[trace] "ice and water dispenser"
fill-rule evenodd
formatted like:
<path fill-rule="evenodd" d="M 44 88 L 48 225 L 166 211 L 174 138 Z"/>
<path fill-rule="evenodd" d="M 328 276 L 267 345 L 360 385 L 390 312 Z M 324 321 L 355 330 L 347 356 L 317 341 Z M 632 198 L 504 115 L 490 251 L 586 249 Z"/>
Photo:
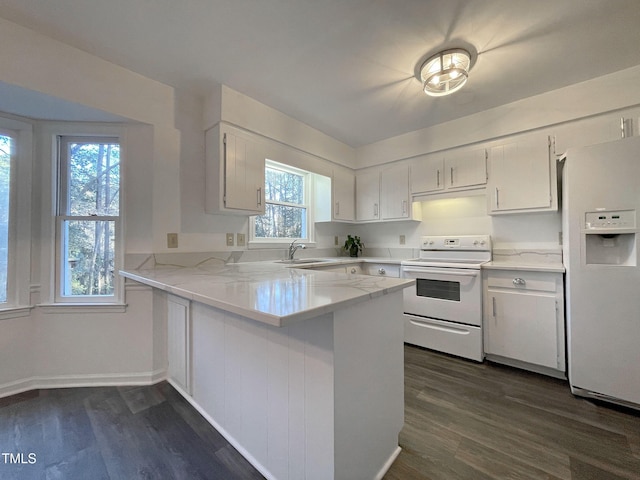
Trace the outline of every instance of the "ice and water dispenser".
<path fill-rule="evenodd" d="M 636 266 L 636 210 L 620 210 L 614 211 L 608 210 L 606 211 L 585 212 L 584 238 L 585 246 L 585 264 L 604 265 Z"/>

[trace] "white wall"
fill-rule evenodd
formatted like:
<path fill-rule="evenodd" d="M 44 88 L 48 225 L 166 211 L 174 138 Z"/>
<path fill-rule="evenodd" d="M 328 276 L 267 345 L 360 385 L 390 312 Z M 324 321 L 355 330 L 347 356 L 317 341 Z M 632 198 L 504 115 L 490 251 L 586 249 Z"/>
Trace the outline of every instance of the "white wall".
<path fill-rule="evenodd" d="M 224 250 L 225 232 L 248 232 L 248 219 L 204 214 L 204 139 L 202 132 L 207 122 L 224 120 L 269 138 L 277 145 L 288 145 L 307 162 L 317 162 L 317 168 L 330 169 L 332 165 L 366 167 L 530 130 L 552 126 L 563 134 L 563 146 L 585 140 L 571 128 L 575 120 L 640 105 L 640 66 L 417 132 L 412 132 L 354 150 L 315 130 L 230 89 L 221 87 L 206 101 L 144 77 L 0 18 L 0 81 L 73 103 L 87 106 L 133 121 L 127 130 L 129 162 L 126 168 L 126 254 L 167 252 L 166 233 L 180 233 L 179 252 Z M 146 291 L 128 289 L 126 313 L 46 313 L 36 307 L 31 316 L 0 321 L 0 395 L 24 387 L 60 381 L 70 374 L 75 382 L 94 382 L 133 379 L 150 382 L 164 367 L 164 326 L 161 318 L 154 317 L 152 295 Z M 423 223 L 407 222 L 370 225 L 325 224 L 317 226 L 319 246 L 333 247 L 333 236 L 338 235 L 342 244 L 347 233 L 360 234 L 368 246 L 398 247 L 398 234 L 406 234 L 406 247 L 414 247 L 420 234 L 490 232 L 499 244 L 556 245 L 559 226 L 558 214 L 531 214 L 524 216 L 487 217 L 481 200 L 460 200 L 458 204 L 431 202 L 423 207 Z M 38 173 L 45 159 L 39 158 L 34 165 L 31 286 L 34 303 L 38 303 L 41 284 L 51 281 L 43 276 L 41 253 L 52 237 L 41 229 L 41 212 L 46 210 L 48 200 L 41 196 L 43 180 Z"/>
<path fill-rule="evenodd" d="M 174 126 L 174 93 L 173 89 L 0 18 L 1 64 L 0 81 L 75 104 L 85 105 L 131 121 L 124 138 L 127 157 L 125 172 L 125 213 L 126 253 L 151 253 L 164 244 L 166 231 L 180 231 L 180 133 Z M 2 344 L 0 356 L 0 396 L 30 388 L 71 384 L 147 383 L 162 377 L 165 366 L 162 320 L 154 317 L 151 290 L 127 288 L 127 307 L 124 312 L 94 310 L 50 309 L 39 307 L 40 302 L 47 302 L 50 282 L 49 254 L 52 238 L 45 219 L 52 210 L 51 188 L 46 170 L 51 168 L 51 158 L 45 154 L 44 139 L 35 142 L 32 185 L 31 238 L 19 238 L 22 244 L 31 244 L 31 304 L 35 306 L 29 316 L 0 320 L 0 337 Z"/>

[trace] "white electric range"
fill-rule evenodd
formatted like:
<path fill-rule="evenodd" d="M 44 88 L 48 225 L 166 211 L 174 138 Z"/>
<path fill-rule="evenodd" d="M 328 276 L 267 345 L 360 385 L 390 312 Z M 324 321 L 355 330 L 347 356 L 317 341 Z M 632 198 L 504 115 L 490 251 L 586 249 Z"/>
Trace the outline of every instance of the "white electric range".
<path fill-rule="evenodd" d="M 475 235 L 471 236 L 429 236 L 421 237 L 419 258 L 402 261 L 402 277 L 416 279 L 416 285 L 404 291 L 405 342 L 481 362 L 484 358 L 482 328 L 482 306 L 481 265 L 491 260 L 491 238 L 487 235 Z"/>

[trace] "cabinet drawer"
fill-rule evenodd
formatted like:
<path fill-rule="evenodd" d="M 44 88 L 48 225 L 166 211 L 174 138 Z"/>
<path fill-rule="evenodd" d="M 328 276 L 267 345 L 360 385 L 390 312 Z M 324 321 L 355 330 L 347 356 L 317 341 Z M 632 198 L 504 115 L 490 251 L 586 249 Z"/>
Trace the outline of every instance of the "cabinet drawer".
<path fill-rule="evenodd" d="M 544 272 L 508 271 L 496 272 L 488 273 L 487 280 L 487 286 L 491 288 L 512 289 L 538 291 L 547 292 L 556 292 L 557 288 L 557 274 Z"/>
<path fill-rule="evenodd" d="M 400 278 L 400 266 L 392 264 L 383 264 L 365 263 L 364 268 L 367 275 L 378 276 L 382 276 L 393 277 Z"/>

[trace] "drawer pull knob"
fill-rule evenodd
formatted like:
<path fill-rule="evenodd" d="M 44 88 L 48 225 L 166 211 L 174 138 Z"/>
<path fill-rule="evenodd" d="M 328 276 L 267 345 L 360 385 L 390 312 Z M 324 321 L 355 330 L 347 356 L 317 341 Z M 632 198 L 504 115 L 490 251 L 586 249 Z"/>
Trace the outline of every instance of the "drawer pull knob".
<path fill-rule="evenodd" d="M 357 273 L 357 269 L 355 268 L 351 268 L 351 273 L 353 274 Z"/>
<path fill-rule="evenodd" d="M 381 275 L 385 275 L 386 273 L 386 272 L 384 268 L 380 268 L 379 267 L 378 272 Z"/>
<path fill-rule="evenodd" d="M 522 286 L 526 285 L 526 281 L 522 278 L 517 277 L 519 278 L 513 278 L 513 284 L 517 286 Z"/>

